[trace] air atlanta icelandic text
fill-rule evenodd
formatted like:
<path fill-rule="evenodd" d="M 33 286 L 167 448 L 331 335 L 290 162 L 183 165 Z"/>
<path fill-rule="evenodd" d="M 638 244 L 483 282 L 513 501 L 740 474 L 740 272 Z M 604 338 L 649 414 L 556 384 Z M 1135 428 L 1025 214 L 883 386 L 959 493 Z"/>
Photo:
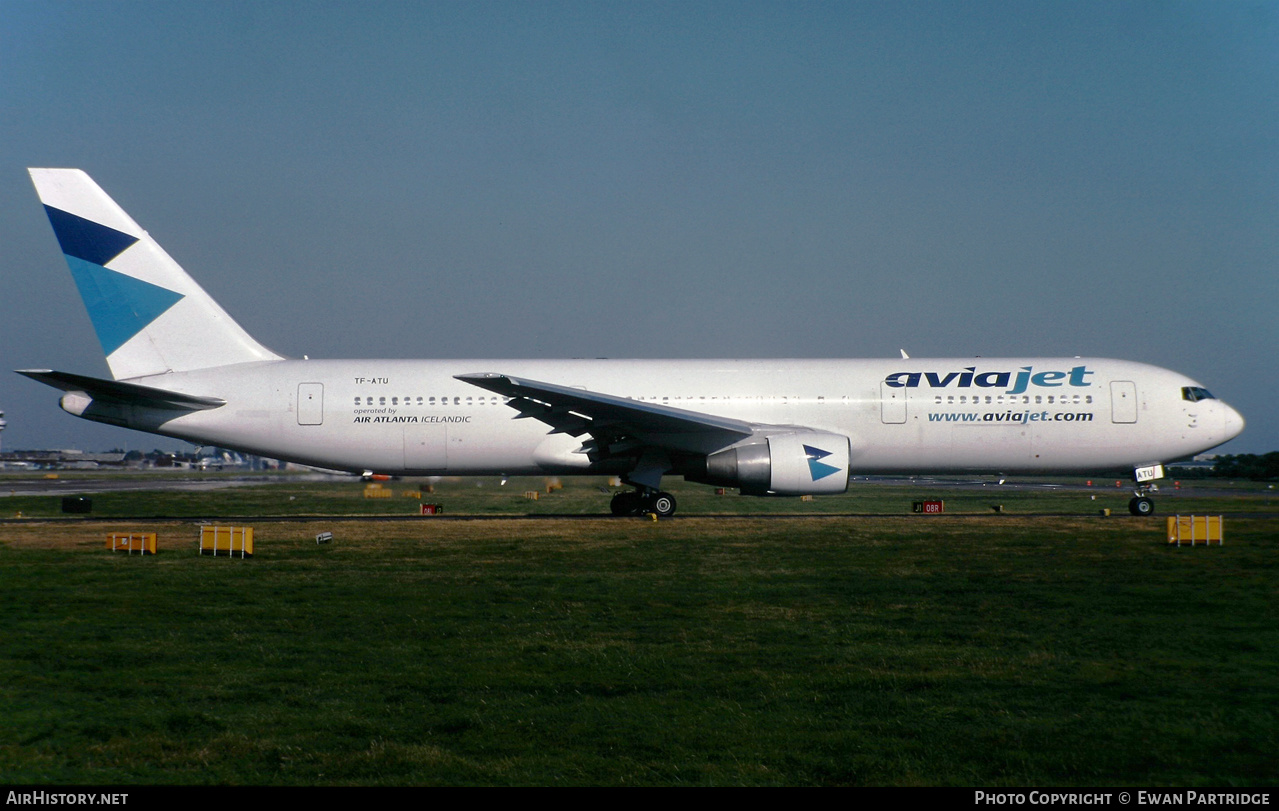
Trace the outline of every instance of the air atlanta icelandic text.
<path fill-rule="evenodd" d="M 432 415 L 424 416 L 408 415 L 406 416 L 358 416 L 354 418 L 354 423 L 471 423 L 471 415 Z"/>
<path fill-rule="evenodd" d="M 977 367 L 965 367 L 964 371 L 936 372 L 899 372 L 888 375 L 883 382 L 887 385 L 896 388 L 918 388 L 925 382 L 929 388 L 973 388 L 1006 388 L 1013 381 L 1013 387 L 1002 393 L 1012 395 L 1024 393 L 1029 386 L 1042 387 L 1059 387 L 1063 385 L 1074 387 L 1088 387 L 1093 385 L 1085 379 L 1095 373 L 1082 365 L 1073 367 L 1068 371 L 1052 370 L 1036 372 L 1033 366 L 1025 366 L 1015 373 L 1008 371 L 991 371 L 977 372 Z"/>

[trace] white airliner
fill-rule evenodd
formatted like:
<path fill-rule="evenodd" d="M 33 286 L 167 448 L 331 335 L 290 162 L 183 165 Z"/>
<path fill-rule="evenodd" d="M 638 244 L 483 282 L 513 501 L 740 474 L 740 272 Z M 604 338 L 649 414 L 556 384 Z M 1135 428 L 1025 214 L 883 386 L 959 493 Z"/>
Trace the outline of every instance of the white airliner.
<path fill-rule="evenodd" d="M 297 360 L 284 358 L 258 344 L 84 172 L 72 169 L 29 170 L 105 353 L 112 381 L 43 369 L 20 373 L 64 391 L 61 408 L 85 419 L 319 467 L 369 473 L 421 475 L 616 474 L 636 489 L 613 496 L 614 514 L 673 514 L 676 501 L 660 487 L 665 474 L 760 495 L 832 494 L 846 491 L 850 473 L 1032 473 L 1133 469 L 1137 489 L 1129 507 L 1137 515 L 1153 512 L 1147 483 L 1163 475 L 1163 465 L 1224 443 L 1243 431 L 1244 418 L 1196 382 L 1175 372 L 1140 363 L 1094 358 L 1038 358 L 797 360 Z"/>

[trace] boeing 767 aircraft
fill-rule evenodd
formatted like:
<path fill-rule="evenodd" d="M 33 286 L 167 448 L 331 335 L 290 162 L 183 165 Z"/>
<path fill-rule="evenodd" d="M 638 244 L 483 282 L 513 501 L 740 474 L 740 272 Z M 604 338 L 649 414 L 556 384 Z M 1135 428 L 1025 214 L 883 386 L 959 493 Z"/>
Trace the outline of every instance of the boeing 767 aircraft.
<path fill-rule="evenodd" d="M 1151 514 L 1148 482 L 1163 476 L 1163 464 L 1215 447 L 1239 435 L 1245 423 L 1240 414 L 1182 374 L 1140 363 L 1096 358 L 1018 358 L 809 360 L 300 360 L 284 358 L 256 342 L 85 173 L 76 169 L 29 169 L 106 357 L 112 380 L 49 370 L 24 370 L 20 373 L 64 391 L 61 408 L 84 419 L 324 468 L 370 473 L 425 475 L 615 474 L 636 489 L 613 496 L 612 513 L 673 515 L 676 500 L 660 488 L 664 475 L 741 490 L 742 494 L 788 496 L 844 493 L 851 473 L 1034 473 L 1133 469 L 1133 514 Z"/>

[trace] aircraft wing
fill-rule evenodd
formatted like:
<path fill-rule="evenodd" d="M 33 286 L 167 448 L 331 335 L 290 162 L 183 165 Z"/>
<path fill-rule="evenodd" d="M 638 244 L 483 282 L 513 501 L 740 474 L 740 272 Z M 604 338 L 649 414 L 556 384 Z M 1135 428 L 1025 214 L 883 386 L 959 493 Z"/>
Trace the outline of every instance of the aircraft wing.
<path fill-rule="evenodd" d="M 516 418 L 535 418 L 551 426 L 553 433 L 565 433 L 575 436 L 590 434 L 593 440 L 585 448 L 604 456 L 645 446 L 654 446 L 667 450 L 707 453 L 732 445 L 756 433 L 751 423 L 587 390 L 493 373 L 458 374 L 455 378 L 510 398 L 507 404 L 519 412 Z"/>
<path fill-rule="evenodd" d="M 194 396 L 126 382 L 112 381 L 50 370 L 17 370 L 18 373 L 61 390 L 82 393 L 96 401 L 140 406 L 165 410 L 190 411 L 213 409 L 225 405 L 225 401 L 219 398 Z"/>

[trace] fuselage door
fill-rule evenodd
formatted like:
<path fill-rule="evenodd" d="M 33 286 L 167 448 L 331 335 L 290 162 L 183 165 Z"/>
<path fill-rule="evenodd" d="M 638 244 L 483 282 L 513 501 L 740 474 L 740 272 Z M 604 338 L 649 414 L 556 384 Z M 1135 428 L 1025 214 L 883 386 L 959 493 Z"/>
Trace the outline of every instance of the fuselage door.
<path fill-rule="evenodd" d="M 881 396 L 881 421 L 886 424 L 901 424 L 907 422 L 907 389 L 903 387 L 894 387 L 883 381 L 880 386 Z"/>
<path fill-rule="evenodd" d="M 297 420 L 299 425 L 319 425 L 323 423 L 323 383 L 301 383 L 298 387 L 297 410 Z"/>
<path fill-rule="evenodd" d="M 403 443 L 404 469 L 410 471 L 443 471 L 447 468 L 448 432 L 445 425 L 436 425 L 406 424 L 403 430 Z"/>
<path fill-rule="evenodd" d="M 1137 393 L 1135 383 L 1130 381 L 1112 381 L 1110 385 L 1111 390 L 1112 422 L 1117 423 L 1128 424 L 1137 422 L 1138 412 Z"/>

